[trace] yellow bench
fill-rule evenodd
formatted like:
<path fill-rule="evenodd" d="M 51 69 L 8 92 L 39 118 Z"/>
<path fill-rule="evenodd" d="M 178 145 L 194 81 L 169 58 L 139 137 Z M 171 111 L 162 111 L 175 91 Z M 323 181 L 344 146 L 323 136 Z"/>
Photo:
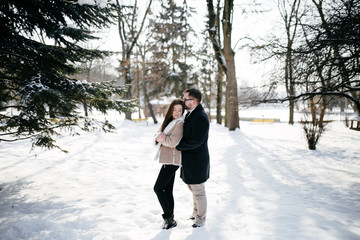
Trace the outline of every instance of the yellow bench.
<path fill-rule="evenodd" d="M 253 119 L 252 122 L 257 123 L 274 123 L 275 121 L 275 119 Z"/>
<path fill-rule="evenodd" d="M 132 121 L 134 121 L 136 123 L 141 122 L 139 123 L 143 122 L 146 122 L 146 125 L 148 125 L 148 119 L 146 118 L 139 118 L 137 119 L 132 119 Z"/>

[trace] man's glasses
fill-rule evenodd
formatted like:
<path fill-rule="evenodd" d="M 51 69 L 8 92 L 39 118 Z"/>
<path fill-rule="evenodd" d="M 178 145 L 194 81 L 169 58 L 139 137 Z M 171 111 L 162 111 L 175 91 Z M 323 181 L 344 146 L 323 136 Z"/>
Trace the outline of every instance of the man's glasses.
<path fill-rule="evenodd" d="M 185 97 L 184 101 L 186 102 L 187 101 L 195 100 L 193 99 L 187 99 Z"/>

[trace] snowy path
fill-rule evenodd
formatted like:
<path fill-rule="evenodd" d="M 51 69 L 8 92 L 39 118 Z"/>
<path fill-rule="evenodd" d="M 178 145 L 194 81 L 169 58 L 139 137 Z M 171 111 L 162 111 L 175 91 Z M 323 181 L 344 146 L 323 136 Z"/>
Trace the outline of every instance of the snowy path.
<path fill-rule="evenodd" d="M 161 230 L 161 209 L 152 190 L 160 165 L 153 161 L 154 148 L 151 144 L 152 137 L 159 126 L 145 126 L 119 120 L 117 133 L 106 134 L 95 132 L 73 137 L 63 137 L 57 142 L 71 153 L 65 154 L 57 150 L 29 152 L 29 144 L 25 142 L 0 145 L 0 239 L 144 239 L 165 240 L 245 239 L 249 240 L 290 239 L 360 239 L 360 161 L 359 132 L 349 130 L 339 123 L 333 123 L 321 139 L 316 151 L 307 150 L 301 127 L 279 123 L 271 125 L 252 125 L 246 122 L 241 122 L 241 130 L 229 133 L 224 127 L 212 124 L 210 131 L 209 147 L 211 156 L 211 176 L 206 185 L 208 197 L 208 219 L 206 228 L 192 230 L 191 223 L 187 218 L 191 211 L 191 196 L 186 186 L 177 175 L 175 185 L 175 216 L 179 226 L 169 231 Z"/>

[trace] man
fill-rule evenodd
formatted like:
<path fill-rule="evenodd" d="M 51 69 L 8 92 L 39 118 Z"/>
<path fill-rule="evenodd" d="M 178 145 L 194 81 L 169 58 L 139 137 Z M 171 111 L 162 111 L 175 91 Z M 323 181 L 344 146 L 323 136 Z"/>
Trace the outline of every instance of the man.
<path fill-rule="evenodd" d="M 183 180 L 188 186 L 193 195 L 194 206 L 192 215 L 190 218 L 194 220 L 192 227 L 196 228 L 204 226 L 206 218 L 207 205 L 207 201 L 205 189 L 205 183 L 209 177 L 210 165 L 208 147 L 207 145 L 209 128 L 209 121 L 208 117 L 200 103 L 201 101 L 201 93 L 196 89 L 187 89 L 183 94 L 186 108 L 189 110 L 185 117 L 185 121 L 183 127 L 183 136 L 180 142 L 176 147 L 177 150 L 181 151 L 182 157 L 182 166 L 180 175 Z"/>

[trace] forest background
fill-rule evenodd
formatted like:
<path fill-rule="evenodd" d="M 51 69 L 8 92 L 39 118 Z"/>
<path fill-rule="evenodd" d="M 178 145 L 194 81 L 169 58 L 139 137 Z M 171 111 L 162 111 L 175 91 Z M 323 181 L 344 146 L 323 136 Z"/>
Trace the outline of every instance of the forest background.
<path fill-rule="evenodd" d="M 231 113 L 224 114 L 228 109 L 229 98 L 227 86 L 229 82 L 227 71 L 223 67 L 226 63 L 222 64 L 221 59 L 217 61 L 216 49 L 224 55 L 224 26 L 226 5 L 232 5 L 230 17 L 231 29 L 230 48 L 234 58 L 236 86 L 231 86 L 238 88 L 237 101 L 242 107 L 258 104 L 264 102 L 289 101 L 290 114 L 289 123 L 293 124 L 294 120 L 293 115 L 297 100 L 311 100 L 309 109 L 323 115 L 326 108 L 340 107 L 342 111 L 348 106 L 353 106 L 354 112 L 358 112 L 359 94 L 358 74 L 345 73 L 359 68 L 355 62 L 359 55 L 348 46 L 357 41 L 358 19 L 355 15 L 359 5 L 359 1 L 255 1 L 251 0 L 238 2 L 228 1 L 217 1 L 215 8 L 215 19 L 211 19 L 210 1 L 195 1 L 154 1 L 142 34 L 142 44 L 144 51 L 134 51 L 132 80 L 133 95 L 139 98 L 143 106 L 152 107 L 149 99 L 160 99 L 164 97 L 181 97 L 183 89 L 192 86 L 200 88 L 205 95 L 204 104 L 210 115 L 215 116 L 219 124 L 225 120 L 225 125 L 228 125 L 226 117 Z M 117 51 L 120 56 L 122 52 L 119 41 L 118 25 L 103 33 L 106 37 L 101 42 L 93 43 L 100 49 Z M 116 60 L 113 58 L 98 69 L 104 69 L 106 64 L 112 69 Z M 158 68 L 156 72 L 151 64 L 158 63 L 159 59 L 166 67 Z M 215 36 L 211 36 L 210 28 L 215 28 Z M 355 57 L 352 65 L 347 55 Z M 133 26 L 135 22 L 133 18 L 127 25 Z M 348 82 L 349 88 L 345 87 L 341 82 Z M 152 119 L 157 122 L 155 114 L 151 114 Z M 212 46 L 213 38 L 218 46 Z M 323 59 L 312 57 L 312 53 Z M 354 33 L 345 34 L 348 29 Z M 340 24 L 350 24 L 346 28 Z M 343 67 L 333 67 L 342 63 Z M 147 81 L 143 76 L 153 79 Z M 139 110 L 138 118 L 142 117 Z M 352 80 L 347 80 L 353 74 Z"/>
<path fill-rule="evenodd" d="M 232 130 L 239 128 L 239 108 L 270 102 L 285 102 L 289 104 L 289 124 L 294 124 L 294 111 L 300 102 L 305 104 L 310 119 L 304 120 L 304 125 L 311 132 L 310 141 L 316 140 L 326 124 L 324 117 L 326 110 L 338 107 L 343 111 L 350 106 L 359 117 L 360 103 L 359 57 L 360 41 L 360 0 L 293 0 L 263 1 L 257 0 L 235 1 L 230 0 L 208 1 L 165 0 L 133 1 L 80 0 L 76 1 L 38 1 L 22 3 L 14 1 L 1 1 L 1 20 L 2 24 L 1 47 L 1 141 L 14 141 L 31 138 L 36 146 L 57 147 L 52 136 L 60 134 L 59 128 L 90 130 L 99 127 L 109 132 L 113 126 L 107 122 L 100 123 L 89 117 L 88 112 L 94 109 L 104 112 L 115 109 L 126 114 L 126 119 L 143 119 L 142 111 L 147 110 L 155 124 L 163 106 L 153 106 L 153 99 L 169 99 L 182 96 L 183 90 L 190 87 L 199 88 L 204 95 L 203 103 L 209 115 Z M 84 109 L 85 117 L 78 112 L 79 105 Z"/>

